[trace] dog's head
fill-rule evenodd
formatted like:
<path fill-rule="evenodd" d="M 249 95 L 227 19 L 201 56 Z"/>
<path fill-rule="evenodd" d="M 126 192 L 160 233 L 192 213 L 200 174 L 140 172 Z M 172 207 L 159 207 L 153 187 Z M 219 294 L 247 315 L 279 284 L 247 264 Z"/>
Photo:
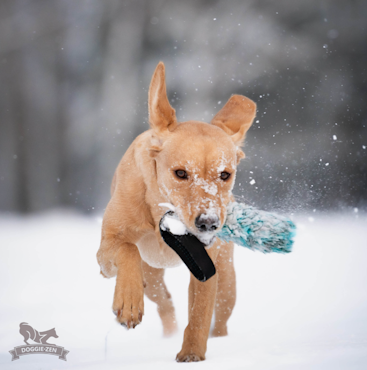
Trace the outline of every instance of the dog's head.
<path fill-rule="evenodd" d="M 196 121 L 177 123 L 175 111 L 170 105 L 166 94 L 165 73 L 164 63 L 160 62 L 153 75 L 149 92 L 149 116 L 150 124 L 153 130 L 149 152 L 155 163 L 155 173 L 160 191 L 164 196 L 175 208 L 178 215 L 189 231 L 195 235 L 204 243 L 208 245 L 214 239 L 216 231 L 222 227 L 226 218 L 226 208 L 231 199 L 236 173 L 237 164 L 245 156 L 240 147 L 247 131 L 251 125 L 256 113 L 256 104 L 248 98 L 238 95 L 233 95 L 221 110 L 215 115 L 210 124 Z"/>

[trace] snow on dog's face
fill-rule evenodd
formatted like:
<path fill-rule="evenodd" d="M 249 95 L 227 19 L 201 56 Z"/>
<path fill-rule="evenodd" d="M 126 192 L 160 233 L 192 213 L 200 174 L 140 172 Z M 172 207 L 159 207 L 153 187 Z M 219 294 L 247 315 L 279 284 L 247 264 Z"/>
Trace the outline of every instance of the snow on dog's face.
<path fill-rule="evenodd" d="M 244 156 L 243 151 L 239 148 L 255 116 L 256 104 L 244 96 L 234 95 L 213 119 L 210 124 L 196 121 L 177 123 L 174 109 L 170 105 L 167 99 L 164 74 L 164 65 L 160 62 L 153 76 L 149 92 L 149 116 L 152 129 L 152 135 L 150 153 L 155 163 L 155 169 L 158 186 L 161 193 L 166 200 L 174 206 L 177 214 L 188 230 L 199 238 L 204 244 L 209 245 L 215 237 L 216 231 L 222 227 L 225 221 L 227 204 L 230 202 L 238 163 Z"/>
<path fill-rule="evenodd" d="M 205 123 L 195 122 L 187 122 L 179 125 L 172 133 L 171 137 L 164 142 L 160 153 L 156 156 L 157 182 L 162 195 L 174 206 L 177 214 L 188 230 L 195 235 L 205 244 L 209 244 L 214 237 L 215 233 L 224 223 L 226 216 L 226 207 L 230 200 L 235 179 L 237 160 L 237 151 L 236 147 L 228 135 L 218 128 Z"/>

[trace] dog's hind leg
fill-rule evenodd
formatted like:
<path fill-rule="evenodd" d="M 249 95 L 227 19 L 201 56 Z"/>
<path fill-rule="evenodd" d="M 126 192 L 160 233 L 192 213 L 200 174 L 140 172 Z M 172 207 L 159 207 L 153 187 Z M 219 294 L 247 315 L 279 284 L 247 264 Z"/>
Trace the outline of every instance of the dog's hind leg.
<path fill-rule="evenodd" d="M 233 261 L 233 253 L 234 247 L 233 243 L 222 243 L 216 263 L 218 278 L 218 283 L 215 307 L 215 324 L 211 334 L 213 336 L 225 336 L 228 334 L 227 327 L 227 322 L 231 315 L 236 301 L 236 279 Z"/>
<path fill-rule="evenodd" d="M 157 309 L 160 317 L 162 321 L 164 334 L 165 336 L 169 336 L 173 334 L 177 331 L 177 326 L 174 307 L 172 301 L 171 296 L 164 282 L 164 269 L 153 268 L 143 261 L 142 262 L 142 266 L 144 274 L 146 285 L 144 290 L 145 294 L 149 299 L 157 304 Z"/>

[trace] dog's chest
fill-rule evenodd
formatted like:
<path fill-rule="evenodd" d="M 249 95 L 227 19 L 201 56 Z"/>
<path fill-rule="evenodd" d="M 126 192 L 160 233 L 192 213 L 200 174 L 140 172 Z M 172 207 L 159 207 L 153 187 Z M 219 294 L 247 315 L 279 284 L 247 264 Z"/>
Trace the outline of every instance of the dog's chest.
<path fill-rule="evenodd" d="M 161 249 L 156 237 L 155 233 L 149 233 L 139 240 L 137 244 L 141 258 L 150 266 L 156 268 L 166 268 L 175 267 L 179 266 L 182 262 L 180 258 L 170 247 L 166 245 Z"/>

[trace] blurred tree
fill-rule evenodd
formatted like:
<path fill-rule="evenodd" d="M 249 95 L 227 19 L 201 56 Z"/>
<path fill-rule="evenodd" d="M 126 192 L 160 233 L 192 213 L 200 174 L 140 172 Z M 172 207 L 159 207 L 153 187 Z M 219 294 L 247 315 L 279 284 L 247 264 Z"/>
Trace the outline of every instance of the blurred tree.
<path fill-rule="evenodd" d="M 180 120 L 197 119 L 208 122 L 233 93 L 245 94 L 258 103 L 258 116 L 248 135 L 245 151 L 247 155 L 237 178 L 237 193 L 249 202 L 265 208 L 302 209 L 339 209 L 343 207 L 365 207 L 367 200 L 366 67 L 367 63 L 366 36 L 367 3 L 362 0 L 334 2 L 330 0 L 291 1 L 169 1 L 163 0 L 143 1 L 81 1 L 3 0 L 0 5 L 0 209 L 11 211 L 35 211 L 58 206 L 71 206 L 87 211 L 102 210 L 108 201 L 110 182 L 116 165 L 133 139 L 147 128 L 147 93 L 151 75 L 158 61 L 166 62 L 168 94 Z"/>

